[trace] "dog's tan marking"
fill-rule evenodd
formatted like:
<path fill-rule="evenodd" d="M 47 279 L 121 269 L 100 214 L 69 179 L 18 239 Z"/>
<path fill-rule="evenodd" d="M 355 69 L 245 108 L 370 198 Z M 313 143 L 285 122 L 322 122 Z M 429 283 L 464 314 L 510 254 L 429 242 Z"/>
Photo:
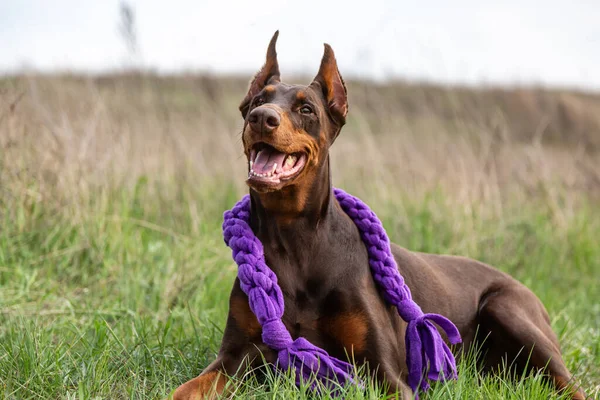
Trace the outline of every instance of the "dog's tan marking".
<path fill-rule="evenodd" d="M 174 400 L 194 400 L 215 399 L 222 393 L 226 383 L 227 383 L 227 377 L 218 371 L 213 371 L 201 375 L 191 380 L 177 388 L 172 398 Z"/>
<path fill-rule="evenodd" d="M 245 332 L 249 338 L 253 338 L 259 336 L 261 331 L 261 327 L 255 315 L 251 310 L 247 299 L 240 296 L 233 296 L 230 300 L 230 311 L 239 328 Z"/>
<path fill-rule="evenodd" d="M 306 93 L 304 91 L 300 90 L 296 93 L 296 96 L 297 100 L 302 101 L 306 99 Z"/>
<path fill-rule="evenodd" d="M 264 89 L 266 93 L 272 94 L 271 93 L 275 92 L 276 89 L 274 85 L 267 85 Z"/>
<path fill-rule="evenodd" d="M 361 354 L 365 349 L 368 330 L 368 325 L 365 316 L 361 313 L 344 313 L 327 320 L 323 329 L 341 343 L 343 347 L 347 350 L 349 354 Z"/>

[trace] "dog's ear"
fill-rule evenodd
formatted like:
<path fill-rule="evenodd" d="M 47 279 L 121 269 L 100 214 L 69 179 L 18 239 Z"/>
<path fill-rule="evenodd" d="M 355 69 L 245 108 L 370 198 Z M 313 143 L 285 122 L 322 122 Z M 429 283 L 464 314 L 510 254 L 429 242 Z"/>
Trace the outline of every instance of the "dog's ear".
<path fill-rule="evenodd" d="M 324 44 L 325 47 L 319 71 L 312 84 L 318 84 L 320 87 L 326 100 L 330 114 L 334 120 L 340 127 L 345 124 L 345 120 L 348 110 L 347 91 L 344 81 L 339 72 L 333 50 L 328 44 Z"/>
<path fill-rule="evenodd" d="M 248 93 L 240 104 L 239 108 L 245 120 L 252 98 L 257 94 L 268 84 L 280 82 L 280 75 L 276 50 L 276 44 L 279 33 L 278 29 L 274 34 L 269 44 L 266 57 L 266 61 L 262 68 L 254 77 L 249 87 Z"/>

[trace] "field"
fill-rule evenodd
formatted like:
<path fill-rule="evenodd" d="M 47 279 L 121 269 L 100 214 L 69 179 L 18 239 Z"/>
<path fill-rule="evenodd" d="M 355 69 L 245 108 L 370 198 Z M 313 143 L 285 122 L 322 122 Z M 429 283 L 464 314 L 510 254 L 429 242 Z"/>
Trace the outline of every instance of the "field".
<path fill-rule="evenodd" d="M 245 166 L 240 137 L 242 122 L 237 107 L 246 89 L 247 78 L 198 76 L 159 77 L 150 74 L 94 77 L 70 76 L 25 76 L 0 78 L 0 399 L 81 399 L 162 398 L 178 385 L 197 375 L 215 356 L 222 335 L 235 266 L 219 232 L 222 215 L 245 191 Z M 350 118 L 332 150 L 334 184 L 362 198 L 378 213 L 393 241 L 412 250 L 470 256 L 506 270 L 532 289 L 546 305 L 562 344 L 565 360 L 592 397 L 600 394 L 600 96 L 563 90 L 439 87 L 424 84 L 349 82 Z M 434 387 L 424 399 L 536 399 L 561 398 L 543 385 L 539 375 L 525 376 L 515 382 L 504 378 L 480 378 L 472 362 L 462 361 L 459 381 Z M 286 376 L 271 376 L 264 384 L 249 380 L 234 392 L 240 398 L 305 398 L 306 389 L 297 390 Z M 366 389 L 347 388 L 346 398 L 377 398 L 379 388 L 367 384 Z"/>

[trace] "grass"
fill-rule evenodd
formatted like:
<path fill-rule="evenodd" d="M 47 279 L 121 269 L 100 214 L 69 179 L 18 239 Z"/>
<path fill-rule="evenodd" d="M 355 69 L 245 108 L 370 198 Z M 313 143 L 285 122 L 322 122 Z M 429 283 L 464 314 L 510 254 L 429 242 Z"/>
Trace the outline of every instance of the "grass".
<path fill-rule="evenodd" d="M 243 167 L 238 148 L 236 103 L 244 88 L 231 80 L 192 81 L 187 87 L 165 78 L 132 92 L 126 78 L 114 78 L 105 83 L 56 77 L 1 80 L 11 100 L 25 94 L 15 106 L 0 108 L 0 330 L 0 398 L 17 399 L 163 398 L 175 387 L 198 374 L 216 355 L 223 332 L 230 290 L 236 270 L 220 233 L 221 214 L 245 192 L 240 177 Z M 411 116 L 373 129 L 370 122 L 376 112 L 358 104 L 345 136 L 340 136 L 334 150 L 334 183 L 367 201 L 381 217 L 392 240 L 412 250 L 472 256 L 508 272 L 533 289 L 547 307 L 569 368 L 580 378 L 589 395 L 600 396 L 600 221 L 594 165 L 599 155 L 572 146 L 515 139 L 494 139 L 492 128 L 464 119 L 465 137 L 454 123 L 435 114 L 427 122 Z M 522 377 L 515 382 L 505 377 L 481 377 L 470 359 L 461 360 L 459 381 L 434 386 L 424 399 L 559 399 L 537 375 Z M 251 376 L 234 391 L 239 398 L 310 398 L 306 388 L 296 388 L 290 376 L 269 374 L 263 383 Z M 364 388 L 344 387 L 345 398 L 378 398 L 382 389 L 370 383 Z M 480 138 L 467 138 L 479 125 Z M 371 163 L 356 163 L 358 153 Z M 375 98 L 375 104 L 384 104 L 384 98 Z"/>

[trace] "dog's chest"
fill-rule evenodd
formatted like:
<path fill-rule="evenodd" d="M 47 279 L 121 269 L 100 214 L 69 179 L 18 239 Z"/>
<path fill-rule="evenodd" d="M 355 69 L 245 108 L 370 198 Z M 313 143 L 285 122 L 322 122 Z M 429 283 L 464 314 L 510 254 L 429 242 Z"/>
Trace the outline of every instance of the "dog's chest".
<path fill-rule="evenodd" d="M 292 257 L 287 254 L 276 253 L 272 254 L 266 253 L 267 261 L 276 274 L 284 296 L 285 308 L 283 320 L 293 337 L 304 337 L 315 344 L 343 353 L 345 349 L 353 348 L 358 351 L 365 347 L 369 321 L 369 308 L 366 299 L 373 298 L 366 293 L 372 288 L 367 283 L 371 279 L 366 252 L 360 249 L 352 251 L 342 248 L 320 247 L 298 257 Z"/>

